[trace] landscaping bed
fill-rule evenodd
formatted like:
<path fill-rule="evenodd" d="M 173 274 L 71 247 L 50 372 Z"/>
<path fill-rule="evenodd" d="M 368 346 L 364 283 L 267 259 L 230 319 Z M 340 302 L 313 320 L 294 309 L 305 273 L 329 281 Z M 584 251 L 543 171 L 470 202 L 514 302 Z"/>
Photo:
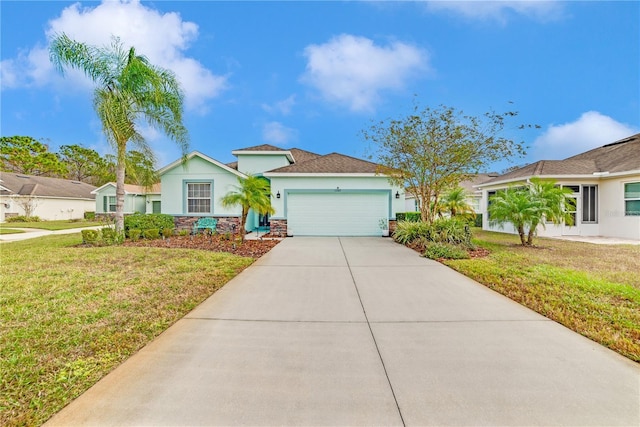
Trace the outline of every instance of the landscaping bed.
<path fill-rule="evenodd" d="M 247 240 L 240 242 L 236 239 L 223 235 L 215 234 L 210 236 L 204 233 L 193 236 L 173 236 L 167 239 L 141 240 L 135 241 L 127 240 L 123 246 L 140 247 L 175 248 L 204 250 L 218 252 L 225 252 L 240 256 L 255 258 L 259 258 L 268 252 L 279 243 L 279 240 Z"/>

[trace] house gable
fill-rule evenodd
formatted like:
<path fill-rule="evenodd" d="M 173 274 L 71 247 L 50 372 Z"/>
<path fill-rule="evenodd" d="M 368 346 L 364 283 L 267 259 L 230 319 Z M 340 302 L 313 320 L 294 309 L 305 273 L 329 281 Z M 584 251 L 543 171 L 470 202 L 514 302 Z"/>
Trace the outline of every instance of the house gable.
<path fill-rule="evenodd" d="M 294 163 L 294 159 L 290 151 L 279 148 L 268 144 L 257 146 L 231 151 L 238 159 L 236 166 L 237 170 L 247 174 L 256 175 L 260 175 L 267 171 L 289 165 Z"/>
<path fill-rule="evenodd" d="M 222 215 L 235 216 L 239 214 L 238 209 L 223 207 L 220 202 L 221 197 L 236 187 L 239 179 L 247 176 L 216 160 L 195 151 L 187 156 L 187 160 L 183 165 L 181 161 L 174 162 L 160 170 L 162 190 L 161 198 L 162 212 L 173 215 L 214 216 Z M 208 194 L 207 210 L 199 212 L 190 212 L 188 197 L 190 188 L 193 196 L 197 190 L 198 194 Z"/>

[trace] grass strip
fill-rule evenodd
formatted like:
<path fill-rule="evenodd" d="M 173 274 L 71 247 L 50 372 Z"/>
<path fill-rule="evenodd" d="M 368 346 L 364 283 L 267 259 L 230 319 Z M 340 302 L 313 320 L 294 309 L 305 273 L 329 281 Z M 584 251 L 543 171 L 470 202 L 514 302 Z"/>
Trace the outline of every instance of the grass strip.
<path fill-rule="evenodd" d="M 517 236 L 481 231 L 476 231 L 476 244 L 493 251 L 488 257 L 469 260 L 455 260 L 445 261 L 446 265 L 535 311 L 635 361 L 640 363 L 640 276 L 638 272 L 638 261 L 640 257 L 640 246 L 626 245 L 600 245 L 539 238 L 535 247 L 523 247 L 517 244 Z"/>
<path fill-rule="evenodd" d="M 51 236 L 1 246 L 0 285 L 0 426 L 40 425 L 131 355 L 191 310 L 250 264 L 254 259 L 209 251 L 136 247 L 110 247 L 90 248 L 76 247 L 81 241 L 79 234 Z"/>
<path fill-rule="evenodd" d="M 0 228 L 0 235 L 7 234 L 15 234 L 24 233 L 24 231 L 20 230 L 13 229 L 9 228 Z"/>
<path fill-rule="evenodd" d="M 24 222 L 4 223 L 0 224 L 0 231 L 5 228 L 29 228 L 47 230 L 53 231 L 71 229 L 88 227 L 99 226 L 106 226 L 106 222 L 92 221 L 87 221 L 81 220 L 77 221 L 63 220 L 56 220 L 54 221 Z"/>

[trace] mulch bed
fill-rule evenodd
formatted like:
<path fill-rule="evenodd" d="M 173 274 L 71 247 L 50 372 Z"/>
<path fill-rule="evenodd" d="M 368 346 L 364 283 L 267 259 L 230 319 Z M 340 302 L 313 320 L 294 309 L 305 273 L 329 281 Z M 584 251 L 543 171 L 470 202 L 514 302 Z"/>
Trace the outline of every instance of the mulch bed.
<path fill-rule="evenodd" d="M 168 239 L 140 240 L 135 242 L 128 240 L 122 246 L 143 247 L 176 248 L 205 250 L 217 252 L 226 252 L 236 255 L 254 258 L 259 258 L 268 252 L 279 243 L 279 240 L 246 240 L 240 244 L 232 239 L 228 240 L 222 235 L 214 235 L 210 236 L 203 234 L 199 234 L 194 236 L 174 236 Z"/>

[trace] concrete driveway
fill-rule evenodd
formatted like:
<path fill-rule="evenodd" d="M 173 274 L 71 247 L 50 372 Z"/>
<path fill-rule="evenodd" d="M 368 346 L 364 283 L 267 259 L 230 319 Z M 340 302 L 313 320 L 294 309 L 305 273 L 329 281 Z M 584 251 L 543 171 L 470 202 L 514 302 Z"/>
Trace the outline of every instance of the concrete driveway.
<path fill-rule="evenodd" d="M 137 425 L 327 425 L 505 425 L 640 426 L 640 366 L 437 263 L 419 257 L 415 252 L 382 238 L 291 238 L 287 239 L 49 421 L 48 425 Z"/>

